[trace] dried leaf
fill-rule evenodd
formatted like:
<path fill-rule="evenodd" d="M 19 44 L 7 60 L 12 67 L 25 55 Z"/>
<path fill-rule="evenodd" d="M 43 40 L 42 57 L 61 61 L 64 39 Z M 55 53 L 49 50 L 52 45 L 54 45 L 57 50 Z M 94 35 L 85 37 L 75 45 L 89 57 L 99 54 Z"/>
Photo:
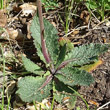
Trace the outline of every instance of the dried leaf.
<path fill-rule="evenodd" d="M 30 30 L 31 22 L 30 20 L 27 24 L 27 30 L 28 34 L 27 32 L 27 38 L 30 39 L 31 39 L 31 34 Z"/>
<path fill-rule="evenodd" d="M 11 81 L 9 85 L 7 87 L 5 91 L 5 94 L 6 92 L 9 96 L 15 92 L 15 87 L 16 89 L 15 85 L 16 87 L 16 82 L 15 81 Z"/>
<path fill-rule="evenodd" d="M 5 10 L 0 10 L 0 27 L 5 27 L 5 26 L 7 22 L 7 18 L 5 12 Z"/>
<path fill-rule="evenodd" d="M 82 10 L 80 17 L 84 22 L 84 24 L 88 24 L 90 16 L 89 12 L 85 10 L 83 12 Z"/>
<path fill-rule="evenodd" d="M 101 60 L 96 61 L 95 63 L 87 65 L 81 67 L 81 69 L 86 70 L 88 72 L 90 72 L 94 70 L 100 65 L 104 62 Z"/>
<path fill-rule="evenodd" d="M 8 40 L 10 39 L 15 40 L 22 40 L 24 37 L 24 35 L 20 29 L 7 28 L 5 32 L 1 35 L 1 38 Z"/>
<path fill-rule="evenodd" d="M 89 100 L 88 103 L 96 106 L 99 107 L 99 103 L 96 102 L 92 100 Z"/>
<path fill-rule="evenodd" d="M 37 8 L 37 7 L 33 5 L 28 3 L 25 3 L 19 7 L 22 9 L 22 16 L 28 16 L 29 14 L 33 15 L 35 12 Z"/>
<path fill-rule="evenodd" d="M 75 35 L 79 34 L 79 30 L 75 30 L 75 32 L 74 30 L 72 34 Z"/>

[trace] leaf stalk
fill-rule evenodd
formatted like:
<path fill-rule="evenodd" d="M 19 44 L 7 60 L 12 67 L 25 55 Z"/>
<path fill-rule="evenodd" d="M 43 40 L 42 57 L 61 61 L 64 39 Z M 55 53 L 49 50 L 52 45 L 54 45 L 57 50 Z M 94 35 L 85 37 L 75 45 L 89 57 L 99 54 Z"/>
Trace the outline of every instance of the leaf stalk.
<path fill-rule="evenodd" d="M 47 63 L 50 63 L 51 61 L 48 51 L 46 47 L 46 45 L 44 37 L 44 26 L 42 12 L 42 5 L 41 0 L 37 0 L 38 12 L 39 16 L 40 30 L 41 36 L 41 40 L 42 52 Z"/>

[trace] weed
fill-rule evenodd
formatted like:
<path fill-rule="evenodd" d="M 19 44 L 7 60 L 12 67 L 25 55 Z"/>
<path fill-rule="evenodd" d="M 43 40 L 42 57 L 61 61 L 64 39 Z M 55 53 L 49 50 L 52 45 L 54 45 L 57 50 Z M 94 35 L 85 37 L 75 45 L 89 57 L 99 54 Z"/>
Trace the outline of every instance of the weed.
<path fill-rule="evenodd" d="M 94 0 L 87 0 L 86 3 L 87 8 L 90 10 L 91 9 L 96 12 L 100 15 L 102 20 L 104 20 L 105 14 L 106 11 L 110 10 L 110 0 L 96 0 L 98 1 Z"/>
<path fill-rule="evenodd" d="M 2 45 L 0 43 L 1 55 L 1 59 L 3 66 L 3 83 L 2 81 L 3 85 L 1 89 L 0 87 L 1 91 L 0 92 L 2 95 L 1 94 L 2 98 L 2 101 L 0 105 L 0 109 L 3 110 L 6 108 L 6 110 L 10 110 L 10 101 L 11 97 L 10 96 L 9 97 L 7 93 L 7 106 L 5 103 L 5 87 L 7 86 L 5 77 L 6 75 L 5 66 L 6 60 L 4 54 Z M 0 63 L 1 63 L 1 62 L 0 61 Z"/>
<path fill-rule="evenodd" d="M 59 0 L 41 0 L 44 5 L 46 12 L 51 9 L 54 9 L 58 7 L 58 3 L 56 2 Z"/>
<path fill-rule="evenodd" d="M 3 0 L 0 0 L 0 9 L 3 9 Z"/>
<path fill-rule="evenodd" d="M 62 46 L 58 41 L 58 33 L 54 26 L 51 24 L 45 19 L 43 19 L 42 14 L 41 1 L 37 0 L 39 19 L 37 15 L 34 16 L 31 26 L 31 30 L 32 36 L 34 40 L 34 44 L 37 50 L 37 53 L 40 58 L 45 64 L 45 70 L 41 67 L 36 64 L 29 59 L 23 56 L 22 57 L 23 63 L 26 70 L 34 74 L 34 77 L 33 75 L 29 76 L 26 76 L 22 78 L 18 81 L 18 89 L 16 93 L 17 93 L 24 102 L 31 102 L 36 101 L 40 102 L 44 99 L 50 96 L 50 95 L 53 96 L 53 99 L 51 108 L 53 108 L 54 100 L 55 100 L 60 103 L 61 103 L 67 99 L 69 100 L 69 108 L 72 109 L 71 102 L 75 102 L 77 95 L 75 91 L 77 91 L 77 85 L 89 86 L 90 84 L 94 82 L 94 80 L 92 76 L 83 68 L 82 70 L 81 67 L 85 65 L 87 69 L 87 65 L 90 66 L 92 62 L 93 64 L 97 61 L 99 61 L 98 58 L 99 55 L 107 51 L 109 47 L 109 45 L 105 44 L 88 44 L 77 47 L 72 47 L 69 51 L 67 48 L 67 40 Z M 85 103 L 87 102 L 82 98 Z M 86 105 L 88 110 L 88 107 L 86 103 Z M 45 26 L 45 31 L 44 29 Z"/>
<path fill-rule="evenodd" d="M 65 4 L 64 2 L 65 6 L 64 15 L 65 19 L 64 17 L 65 21 L 65 24 L 64 22 L 60 15 L 59 16 L 60 19 L 63 25 L 65 33 L 65 35 L 66 37 L 69 30 L 71 21 L 72 21 L 73 16 L 78 17 L 77 13 L 76 15 L 78 6 L 82 1 L 83 0 L 65 0 Z"/>
<path fill-rule="evenodd" d="M 5 60 L 3 52 L 3 48 L 0 44 L 1 54 L 2 52 L 3 64 L 3 81 L 2 94 L 2 102 L 1 109 L 3 110 L 5 108 L 4 99 L 5 95 L 4 94 L 4 90 L 6 82 L 5 79 Z"/>
<path fill-rule="evenodd" d="M 69 3 L 67 0 L 65 0 L 65 4 L 67 4 L 67 1 L 68 3 L 68 5 L 65 9 L 66 16 L 66 20 L 65 33 L 66 35 L 68 32 L 68 31 L 70 24 L 70 20 L 72 16 L 71 15 L 73 7 L 74 1 L 75 0 L 70 0 Z"/>
<path fill-rule="evenodd" d="M 89 110 L 89 107 L 86 101 L 78 92 L 73 89 L 74 88 L 68 87 L 72 90 L 73 90 L 74 93 L 76 93 L 76 95 L 80 97 L 86 105 L 87 109 L 88 110 Z"/>

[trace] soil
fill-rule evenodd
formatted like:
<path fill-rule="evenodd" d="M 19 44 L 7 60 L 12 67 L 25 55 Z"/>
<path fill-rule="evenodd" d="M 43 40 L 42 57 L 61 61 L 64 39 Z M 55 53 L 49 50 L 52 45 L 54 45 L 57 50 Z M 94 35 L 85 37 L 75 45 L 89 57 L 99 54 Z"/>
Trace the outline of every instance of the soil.
<path fill-rule="evenodd" d="M 95 110 L 97 107 L 98 106 L 100 106 L 108 102 L 109 100 L 110 102 L 110 67 L 109 69 L 110 63 L 110 51 L 106 53 L 101 57 L 101 60 L 102 58 L 104 63 L 94 71 L 91 73 L 93 76 L 95 80 L 95 83 L 91 85 L 88 87 L 84 87 L 82 86 L 79 91 L 79 92 L 89 103 L 91 110 Z M 81 101 L 77 103 L 81 106 L 82 105 L 82 110 L 87 110 L 85 109 L 84 108 L 85 104 L 83 102 L 83 106 L 82 103 L 82 101 Z M 110 107 L 110 105 L 108 106 Z M 110 109 L 110 108 L 109 108 L 108 110 Z M 97 104 L 98 102 L 98 105 Z"/>
<path fill-rule="evenodd" d="M 89 104 L 90 108 L 90 110 L 94 110 L 98 107 L 108 102 L 109 100 L 110 102 L 110 67 L 109 69 L 110 65 L 110 50 L 104 54 L 100 56 L 100 58 L 103 62 L 103 64 L 99 66 L 96 70 L 92 71 L 91 73 L 95 80 L 95 83 L 91 85 L 88 87 L 84 87 L 82 86 L 79 91 L 80 94 L 86 99 Z M 87 36 L 85 35 L 86 37 L 82 39 L 78 39 L 78 40 L 83 42 L 84 43 L 104 43 L 103 38 L 107 39 L 106 40 L 106 43 L 110 43 L 110 34 L 109 27 L 105 26 L 105 23 L 100 24 L 97 28 L 92 30 Z M 86 110 L 85 105 L 80 99 L 77 103 L 78 103 L 78 105 L 82 106 L 81 110 Z M 110 103 L 108 106 L 103 109 L 100 110 L 109 110 L 110 108 Z M 93 20 L 92 18 L 93 22 L 91 22 L 91 27 L 93 28 L 95 23 L 94 22 L 94 18 Z"/>
<path fill-rule="evenodd" d="M 110 101 L 110 50 L 107 50 L 109 51 L 102 55 L 101 54 L 100 58 L 103 62 L 103 64 L 99 66 L 96 70 L 93 71 L 89 74 L 92 74 L 95 80 L 95 83 L 90 85 L 89 87 L 85 87 L 81 86 L 78 92 L 79 92 L 88 103 L 90 108 L 90 110 L 96 110 L 97 108 Z M 75 23 L 73 22 L 71 22 L 71 27 L 70 31 L 78 24 L 81 26 L 86 26 L 86 28 L 80 29 L 79 29 L 77 34 L 73 33 L 68 36 L 68 37 L 75 45 L 76 46 L 85 44 L 90 43 L 110 43 L 110 25 L 108 26 L 107 27 L 106 22 L 99 23 L 95 18 L 91 17 L 90 25 L 89 23 L 85 24 L 81 24 L 82 19 L 79 19 L 79 23 L 76 23 L 73 27 L 72 23 Z M 33 15 L 25 16 L 21 16 L 21 14 L 17 15 L 19 11 L 17 13 L 17 8 L 16 6 L 16 10 L 11 9 L 8 16 L 12 19 L 15 16 L 17 16 L 17 19 L 13 20 L 15 21 L 11 23 L 10 27 L 12 27 L 15 29 L 21 29 L 22 32 L 26 37 L 25 39 L 16 40 L 12 41 L 13 43 L 14 51 L 18 58 L 19 53 L 21 52 L 25 54 L 30 58 L 33 60 L 34 60 L 36 56 L 33 54 L 37 51 L 35 50 L 33 45 L 32 38 L 28 38 L 29 33 L 30 34 L 28 29 L 27 31 L 28 22 L 30 22 L 32 18 Z M 64 36 L 64 30 L 60 20 L 59 19 L 57 15 L 59 13 L 54 13 L 54 11 L 49 11 L 53 13 L 54 14 L 48 13 L 43 13 L 46 18 L 53 24 L 55 24 L 55 25 L 59 32 L 59 36 L 62 37 Z M 80 97 L 78 97 L 76 105 L 76 107 L 80 106 L 80 110 L 85 110 L 87 109 L 85 105 L 85 104 Z M 14 72 L 22 67 L 20 66 L 16 68 L 11 67 Z M 110 110 L 110 104 L 106 106 L 105 106 L 103 110 L 108 110 L 105 108 L 109 108 L 107 109 Z M 14 2 L 10 4 L 14 6 Z M 40 63 L 39 58 L 37 58 L 37 59 Z M 5 43 L 8 41 L 4 41 Z M 1 42 L 4 40 L 0 41 Z M 72 20 L 74 21 L 74 19 Z M 17 44 L 16 43 L 17 40 Z"/>

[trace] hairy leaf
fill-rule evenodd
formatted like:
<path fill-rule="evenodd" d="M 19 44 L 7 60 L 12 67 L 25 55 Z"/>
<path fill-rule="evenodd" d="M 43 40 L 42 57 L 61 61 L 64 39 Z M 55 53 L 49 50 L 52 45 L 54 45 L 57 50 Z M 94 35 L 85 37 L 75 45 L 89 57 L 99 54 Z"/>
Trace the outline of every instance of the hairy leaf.
<path fill-rule="evenodd" d="M 64 46 L 60 47 L 60 51 L 57 61 L 56 67 L 57 67 L 64 61 L 66 52 L 66 43 Z"/>
<path fill-rule="evenodd" d="M 69 109 L 73 109 L 75 105 L 77 96 L 76 96 L 73 94 L 68 94 L 70 93 L 56 91 L 55 93 L 54 91 L 54 96 L 56 101 L 60 103 L 68 103 L 68 107 Z M 71 103 L 72 103 L 72 104 L 71 105 Z"/>
<path fill-rule="evenodd" d="M 88 45 L 84 45 L 77 47 L 76 47 L 69 53 L 67 55 L 65 59 L 66 60 L 71 60 L 72 62 L 71 61 L 70 66 L 76 66 L 80 65 L 81 66 L 85 64 L 90 64 L 88 63 L 93 62 L 97 59 L 98 55 L 101 55 L 99 54 L 103 53 L 108 50 L 108 46 L 110 45 L 102 44 L 104 45 L 100 44 L 92 44 L 92 43 Z"/>
<path fill-rule="evenodd" d="M 40 60 L 41 60 L 46 64 L 45 58 L 44 58 L 40 44 L 35 40 L 34 39 L 34 44 L 37 49 L 37 54 L 40 58 Z"/>
<path fill-rule="evenodd" d="M 73 95 L 73 97 L 72 95 L 69 101 L 69 104 L 66 106 L 70 109 L 73 109 L 75 106 L 77 100 L 77 96 Z"/>
<path fill-rule="evenodd" d="M 28 71 L 38 75 L 43 75 L 44 73 L 44 71 L 36 64 L 29 59 L 23 56 L 22 55 L 22 59 L 25 69 Z"/>
<path fill-rule="evenodd" d="M 60 73 L 61 71 L 61 74 L 56 74 L 55 77 L 56 77 L 65 84 L 71 86 L 78 85 L 82 85 L 86 86 L 89 85 L 94 82 L 94 80 L 92 76 L 87 72 L 85 70 L 81 70 L 76 68 L 68 67 L 64 67 L 66 68 L 61 69 Z"/>
<path fill-rule="evenodd" d="M 33 20 L 32 21 L 30 29 L 32 37 L 35 39 L 33 40 L 36 40 L 39 45 L 40 43 L 40 48 L 41 46 L 41 42 L 40 33 L 40 29 L 39 18 L 36 16 L 38 15 L 34 16 Z M 39 47 L 38 46 L 38 48 L 39 48 Z"/>
<path fill-rule="evenodd" d="M 51 74 L 48 76 L 47 77 L 45 81 L 38 90 L 40 90 L 46 86 L 46 85 L 52 81 L 53 77 L 53 75 Z"/>
<path fill-rule="evenodd" d="M 32 21 L 30 29 L 31 33 L 32 36 L 34 40 L 34 44 L 37 50 L 37 53 L 41 60 L 46 64 L 46 62 L 42 52 L 41 43 L 40 30 L 39 18 L 36 16 L 38 15 L 34 16 L 33 20 Z"/>
<path fill-rule="evenodd" d="M 44 78 L 40 77 L 36 77 L 29 76 L 25 77 L 19 80 L 18 83 L 18 89 L 17 94 L 19 94 L 20 98 L 25 102 L 32 102 L 34 100 L 40 102 L 45 98 L 46 98 L 50 95 L 50 91 L 52 88 L 52 87 L 51 83 L 50 83 L 40 90 L 38 90 L 43 83 L 46 79 L 44 76 Z"/>
<path fill-rule="evenodd" d="M 55 84 L 54 94 L 55 100 L 59 102 L 60 103 L 65 103 L 66 102 L 67 103 L 68 101 L 68 108 L 71 109 L 73 108 L 76 100 L 76 96 L 72 90 L 68 88 L 68 86 L 56 79 Z M 76 89 L 75 86 L 74 89 Z M 72 106 L 71 104 L 72 102 Z M 73 102 L 73 100 L 74 100 L 74 101 Z"/>
<path fill-rule="evenodd" d="M 56 62 L 58 55 L 59 44 L 58 43 L 58 34 L 57 36 L 58 32 L 54 26 L 49 22 L 45 19 L 44 20 L 45 34 L 44 34 L 46 42 L 46 45 L 48 49 L 50 55 L 53 62 Z"/>
<path fill-rule="evenodd" d="M 55 61 L 57 60 L 58 54 L 58 48 L 59 50 L 58 41 L 58 34 L 57 36 L 58 33 L 54 26 L 49 22 L 45 19 L 44 20 L 44 24 L 45 30 L 44 34 L 45 38 L 44 38 L 46 42 L 46 46 L 48 50 L 52 60 Z M 40 32 L 40 27 L 39 20 L 37 16 L 38 15 L 34 16 L 31 26 L 30 31 L 31 29 L 32 36 L 34 39 L 36 44 L 37 42 L 38 44 L 36 45 L 37 51 L 38 49 L 38 48 L 41 48 L 41 43 Z M 38 45 L 39 43 L 40 46 L 40 47 Z"/>
<path fill-rule="evenodd" d="M 73 92 L 69 87 L 68 89 L 68 85 L 65 84 L 57 78 L 56 77 L 54 78 L 55 90 L 56 90 L 60 92 L 61 92 L 65 91 L 66 93 L 73 94 Z M 77 89 L 75 85 L 73 86 L 75 90 L 76 89 Z M 56 75 L 55 74 L 55 76 L 56 76 Z"/>

